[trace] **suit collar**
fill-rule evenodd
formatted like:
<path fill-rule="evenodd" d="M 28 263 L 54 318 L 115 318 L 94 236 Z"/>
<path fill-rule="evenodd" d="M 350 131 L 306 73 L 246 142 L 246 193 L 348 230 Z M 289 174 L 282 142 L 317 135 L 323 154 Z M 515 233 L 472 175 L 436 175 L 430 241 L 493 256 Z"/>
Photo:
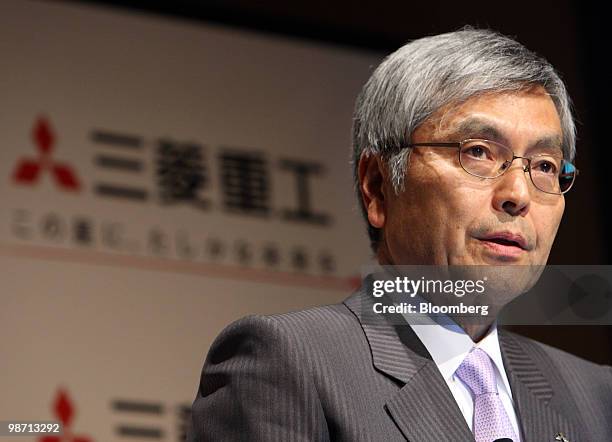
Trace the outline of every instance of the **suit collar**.
<path fill-rule="evenodd" d="M 402 383 L 407 383 L 426 363 L 432 363 L 432 359 L 427 350 L 409 327 L 395 324 L 391 321 L 387 321 L 384 315 L 372 313 L 373 298 L 368 289 L 371 282 L 370 278 L 366 277 L 358 291 L 344 301 L 344 303 L 358 319 L 367 339 L 372 354 L 373 364 L 379 371 Z"/>
<path fill-rule="evenodd" d="M 370 279 L 366 278 L 360 290 L 343 302 L 358 318 L 370 347 L 373 364 L 376 369 L 396 382 L 399 389 L 387 402 L 385 407 L 390 417 L 409 442 L 416 442 L 425 440 L 448 441 L 474 441 L 473 436 L 450 391 L 428 352 L 408 324 L 398 325 L 385 320 L 384 316 L 370 314 L 373 300 L 367 288 Z"/>

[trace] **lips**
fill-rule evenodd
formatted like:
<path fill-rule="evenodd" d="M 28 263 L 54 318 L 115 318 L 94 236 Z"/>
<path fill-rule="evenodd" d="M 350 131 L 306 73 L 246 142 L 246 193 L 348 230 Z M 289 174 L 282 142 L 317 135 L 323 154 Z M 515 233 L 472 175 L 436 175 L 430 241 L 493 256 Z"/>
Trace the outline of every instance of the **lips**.
<path fill-rule="evenodd" d="M 524 252 L 532 248 L 523 235 L 519 233 L 505 232 L 493 232 L 477 238 L 487 249 L 497 257 L 504 260 L 513 260 L 518 259 L 522 256 Z"/>
<path fill-rule="evenodd" d="M 527 242 L 524 237 L 520 234 L 508 232 L 496 232 L 487 235 L 480 239 L 484 241 L 490 241 L 499 244 L 507 246 L 512 246 L 519 247 L 524 250 L 527 250 Z"/>
<path fill-rule="evenodd" d="M 509 232 L 503 231 L 505 232 L 494 232 L 486 235 L 477 239 L 488 243 L 497 244 L 501 247 L 512 247 L 517 249 L 526 250 L 530 250 L 531 248 L 525 238 L 521 234 Z"/>

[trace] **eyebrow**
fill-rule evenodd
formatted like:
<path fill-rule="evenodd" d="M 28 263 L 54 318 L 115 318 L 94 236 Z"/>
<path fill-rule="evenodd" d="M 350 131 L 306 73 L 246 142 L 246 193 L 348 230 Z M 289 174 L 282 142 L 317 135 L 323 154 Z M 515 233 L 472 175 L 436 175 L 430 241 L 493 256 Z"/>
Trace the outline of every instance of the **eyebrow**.
<path fill-rule="evenodd" d="M 563 155 L 563 151 L 561 138 L 557 134 L 552 136 L 545 136 L 539 139 L 528 148 L 527 152 L 533 150 L 552 151 L 550 152 L 559 151 Z"/>
<path fill-rule="evenodd" d="M 465 138 L 476 137 L 480 137 L 499 142 L 504 144 L 508 144 L 508 140 L 503 135 L 495 126 L 483 120 L 475 118 L 469 118 L 464 120 L 450 132 L 451 134 Z"/>
<path fill-rule="evenodd" d="M 499 129 L 489 122 L 478 118 L 467 118 L 450 131 L 449 135 L 459 136 L 462 139 L 477 137 L 491 140 L 509 146 L 510 142 Z M 530 144 L 525 153 L 535 150 L 556 151 L 563 153 L 562 144 L 562 138 L 557 134 L 545 135 Z"/>

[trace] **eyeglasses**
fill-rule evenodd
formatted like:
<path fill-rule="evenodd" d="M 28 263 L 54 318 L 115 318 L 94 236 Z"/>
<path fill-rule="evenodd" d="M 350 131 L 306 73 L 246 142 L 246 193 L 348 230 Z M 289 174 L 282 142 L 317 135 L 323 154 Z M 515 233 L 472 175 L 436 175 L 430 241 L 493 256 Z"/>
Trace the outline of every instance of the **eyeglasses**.
<path fill-rule="evenodd" d="M 433 147 L 442 147 L 457 148 L 460 166 L 469 174 L 480 178 L 491 179 L 501 176 L 508 170 L 515 159 L 527 160 L 527 165 L 523 168 L 523 172 L 528 172 L 533 185 L 540 191 L 550 194 L 560 195 L 570 191 L 579 170 L 570 162 L 561 157 L 546 153 L 536 155 L 529 157 L 516 156 L 509 147 L 493 141 L 481 139 L 467 139 L 460 142 L 437 142 L 415 143 L 406 145 L 407 148 L 426 146 Z"/>

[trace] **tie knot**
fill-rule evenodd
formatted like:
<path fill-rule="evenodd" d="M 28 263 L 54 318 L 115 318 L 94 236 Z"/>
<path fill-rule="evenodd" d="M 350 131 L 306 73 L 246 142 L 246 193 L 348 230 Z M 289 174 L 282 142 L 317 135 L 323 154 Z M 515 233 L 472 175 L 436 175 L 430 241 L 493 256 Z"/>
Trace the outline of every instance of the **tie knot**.
<path fill-rule="evenodd" d="M 487 353 L 478 348 L 474 348 L 466 357 L 455 373 L 468 387 L 475 396 L 491 393 L 497 393 L 497 387 L 493 364 Z"/>

